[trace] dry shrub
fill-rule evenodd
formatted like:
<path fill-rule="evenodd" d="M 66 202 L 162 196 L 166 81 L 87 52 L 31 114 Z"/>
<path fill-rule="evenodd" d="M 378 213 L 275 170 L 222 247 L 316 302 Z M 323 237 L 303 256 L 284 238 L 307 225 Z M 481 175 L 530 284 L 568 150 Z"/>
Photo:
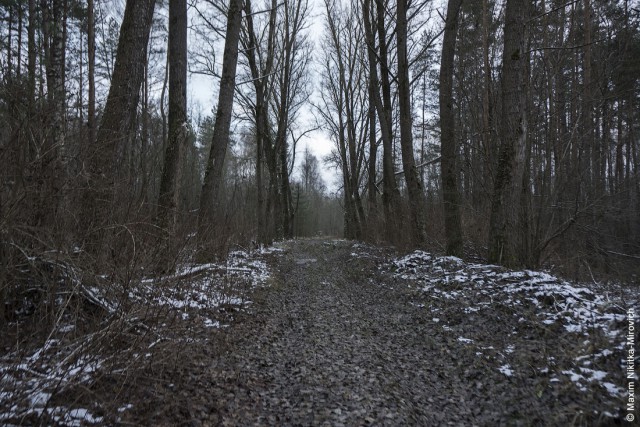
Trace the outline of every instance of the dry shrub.
<path fill-rule="evenodd" d="M 80 248 L 64 251 L 50 247 L 46 250 L 23 237 L 21 243 L 5 244 L 7 271 L 3 281 L 5 318 L 0 335 L 2 352 L 0 358 L 0 422 L 18 424 L 49 424 L 99 421 L 109 424 L 119 422 L 128 402 L 137 402 L 162 378 L 174 376 L 178 366 L 184 366 L 193 345 L 205 345 L 212 329 L 230 321 L 244 305 L 246 297 L 262 274 L 247 254 L 226 253 L 227 263 L 197 265 L 190 263 L 196 250 L 195 234 L 188 228 L 183 235 L 169 234 L 150 223 L 140 222 L 110 227 L 111 233 L 106 245 L 110 250 L 96 270 L 96 257 Z M 171 274 L 158 274 L 158 265 Z"/>

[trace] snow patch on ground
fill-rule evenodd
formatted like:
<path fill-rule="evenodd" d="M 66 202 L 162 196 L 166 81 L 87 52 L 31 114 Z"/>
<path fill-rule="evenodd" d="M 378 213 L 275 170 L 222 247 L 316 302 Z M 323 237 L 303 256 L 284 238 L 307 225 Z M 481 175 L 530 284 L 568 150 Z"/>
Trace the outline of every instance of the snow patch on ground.
<path fill-rule="evenodd" d="M 455 257 L 438 257 L 423 251 L 416 251 L 403 257 L 393 260 L 389 266 L 394 275 L 400 278 L 415 281 L 422 290 L 431 294 L 435 297 L 450 300 L 464 300 L 464 309 L 466 313 L 477 312 L 487 308 L 486 302 L 497 302 L 509 306 L 518 306 L 537 307 L 537 316 L 540 322 L 547 325 L 559 325 L 570 333 L 577 333 L 588 337 L 590 329 L 597 328 L 615 337 L 621 331 L 620 324 L 627 318 L 622 308 L 612 303 L 607 296 L 596 294 L 587 287 L 574 285 L 548 273 L 528 270 L 514 271 L 491 265 L 468 264 Z M 473 299 L 466 298 L 469 294 L 473 294 Z"/>
<path fill-rule="evenodd" d="M 228 326 L 215 316 L 222 311 L 229 312 L 245 310 L 252 304 L 248 297 L 253 289 L 265 286 L 270 276 L 266 263 L 259 257 L 266 254 L 280 254 L 281 248 L 261 248 L 253 253 L 238 251 L 231 252 L 225 263 L 187 264 L 178 266 L 175 272 L 161 277 L 146 278 L 127 286 L 125 292 L 120 292 L 120 299 L 107 295 L 105 291 L 96 287 L 83 286 L 87 298 L 112 315 L 113 319 L 126 318 L 118 327 L 128 326 L 133 328 L 132 332 L 145 330 L 144 316 L 163 314 L 168 319 L 177 317 L 199 323 L 206 328 L 219 328 Z M 76 330 L 78 325 L 66 322 L 61 319 L 46 341 L 40 347 L 28 352 L 15 350 L 0 356 L 0 424 L 5 425 L 28 422 L 74 426 L 100 424 L 105 421 L 88 407 L 65 407 L 53 405 L 54 397 L 65 393 L 69 388 L 90 387 L 93 381 L 111 369 L 108 356 L 100 355 L 101 336 L 108 336 L 109 326 L 101 331 L 70 339 L 66 338 Z M 145 351 L 131 354 L 134 359 L 153 357 L 151 349 L 160 342 L 170 340 L 167 322 L 154 327 L 152 333 L 159 337 Z M 140 317 L 124 309 L 135 305 L 142 308 Z M 118 411 L 123 412 L 131 408 L 131 404 L 120 407 Z M 125 289 L 125 286 L 115 284 L 111 287 Z"/>
<path fill-rule="evenodd" d="M 512 377 L 514 372 L 513 371 L 511 368 L 511 366 L 507 364 L 500 367 L 498 369 L 501 373 L 508 377 Z"/>
<path fill-rule="evenodd" d="M 483 318 L 499 319 L 505 326 L 514 326 L 500 338 L 504 343 L 503 351 L 485 351 L 492 348 L 473 334 L 479 331 L 484 340 L 488 338 L 481 329 L 443 326 L 444 330 L 463 335 L 456 340 L 466 346 L 477 346 L 476 355 L 491 361 L 499 372 L 508 377 L 523 375 L 528 368 L 515 363 L 526 349 L 512 343 L 523 343 L 533 339 L 551 346 L 553 351 L 561 351 L 564 356 L 562 362 L 551 356 L 534 368 L 552 384 L 567 381 L 582 392 L 596 388 L 610 396 L 613 409 L 618 399 L 626 395 L 621 375 L 626 366 L 622 356 L 627 328 L 625 307 L 637 307 L 639 299 L 637 293 L 623 303 L 609 294 L 608 289 L 571 283 L 548 273 L 528 270 L 515 271 L 492 265 L 468 263 L 454 257 L 441 257 L 422 251 L 416 251 L 392 260 L 380 268 L 398 279 L 403 279 L 422 296 L 412 303 L 416 307 L 420 301 L 434 301 L 425 305 L 435 316 L 433 322 L 449 323 L 445 313 L 461 312 L 481 323 Z M 557 349 L 557 341 L 544 342 L 548 339 L 562 339 L 562 349 Z M 532 357 L 540 359 L 534 352 Z"/>

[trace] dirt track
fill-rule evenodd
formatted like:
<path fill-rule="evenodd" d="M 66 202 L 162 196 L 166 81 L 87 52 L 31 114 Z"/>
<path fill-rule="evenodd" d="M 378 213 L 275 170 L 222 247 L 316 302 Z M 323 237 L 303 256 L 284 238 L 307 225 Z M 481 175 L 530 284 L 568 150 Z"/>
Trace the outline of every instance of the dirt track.
<path fill-rule="evenodd" d="M 270 256 L 269 262 L 273 275 L 270 286 L 257 292 L 250 313 L 242 314 L 232 326 L 223 330 L 220 341 L 213 340 L 207 354 L 196 357 L 197 370 L 192 361 L 176 371 L 183 373 L 181 382 L 163 393 L 169 405 L 143 417 L 156 423 L 195 425 L 346 425 L 421 425 L 556 425 L 605 424 L 611 420 L 597 415 L 606 409 L 597 390 L 576 394 L 569 383 L 550 383 L 548 375 L 533 374 L 532 368 L 540 359 L 552 354 L 556 334 L 522 325 L 516 336 L 508 307 L 499 307 L 478 315 L 464 313 L 464 308 L 443 300 L 429 300 L 408 283 L 380 270 L 378 266 L 386 262 L 390 253 L 385 250 L 342 241 L 304 240 L 282 244 L 283 252 Z M 511 376 L 499 372 L 505 357 L 509 357 L 514 370 Z M 511 343 L 516 343 L 517 353 L 505 354 Z M 474 338 L 475 345 L 468 345 L 462 337 Z M 447 326 L 434 317 L 436 310 Z M 601 409 L 590 415 L 590 408 Z"/>

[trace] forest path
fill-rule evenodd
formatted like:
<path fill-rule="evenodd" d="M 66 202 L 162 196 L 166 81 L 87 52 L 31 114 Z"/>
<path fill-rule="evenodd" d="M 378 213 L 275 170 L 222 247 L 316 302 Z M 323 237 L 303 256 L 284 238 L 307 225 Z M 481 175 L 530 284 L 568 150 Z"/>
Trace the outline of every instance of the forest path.
<path fill-rule="evenodd" d="M 166 360 L 164 373 L 151 373 L 158 385 L 152 391 L 153 400 L 130 397 L 136 403 L 130 416 L 133 425 L 143 418 L 144 425 L 243 426 L 325 426 L 558 425 L 609 425 L 620 414 L 623 378 L 620 343 L 624 316 L 610 314 L 611 304 L 586 289 L 579 289 L 544 273 L 514 272 L 494 266 L 468 264 L 450 257 L 435 257 L 418 251 L 399 259 L 393 250 L 346 241 L 317 239 L 284 242 L 257 255 L 268 264 L 271 276 L 266 286 L 252 290 L 249 305 L 224 307 L 229 326 L 202 330 L 191 341 Z M 570 314 L 581 313 L 587 309 L 588 319 Z"/>
<path fill-rule="evenodd" d="M 284 243 L 285 252 L 273 258 L 272 268 L 276 271 L 275 283 L 259 295 L 254 308 L 255 312 L 240 325 L 232 340 L 230 350 L 217 361 L 215 369 L 219 374 L 211 397 L 217 407 L 211 421 L 225 425 L 439 425 L 467 423 L 475 418 L 473 406 L 468 403 L 469 385 L 456 375 L 457 368 L 472 365 L 473 355 L 458 352 L 451 363 L 453 343 L 450 337 L 438 337 L 442 332 L 431 327 L 426 311 L 411 303 L 407 288 L 387 285 L 382 281 L 376 265 L 383 260 L 380 248 L 354 251 L 352 243 L 341 241 L 303 240 Z"/>

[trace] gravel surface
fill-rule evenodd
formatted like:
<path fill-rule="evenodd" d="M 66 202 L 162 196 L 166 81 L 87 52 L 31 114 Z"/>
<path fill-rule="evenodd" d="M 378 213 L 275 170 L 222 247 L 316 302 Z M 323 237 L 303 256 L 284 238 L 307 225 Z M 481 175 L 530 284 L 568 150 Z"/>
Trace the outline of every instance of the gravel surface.
<path fill-rule="evenodd" d="M 578 426 L 627 425 L 627 381 L 639 381 L 626 378 L 629 317 L 640 300 L 637 286 L 572 284 L 544 272 L 516 271 L 416 251 L 401 256 L 393 250 L 342 240 L 317 239 L 289 241 L 251 252 L 233 251 L 225 264 L 186 265 L 169 277 L 144 281 L 129 297 L 139 304 L 121 312 L 122 320 L 109 323 L 82 340 L 64 341 L 67 333 L 82 325 L 62 328 L 41 347 L 22 355 L 16 351 L 0 358 L 0 425 L 283 426 Z"/>
<path fill-rule="evenodd" d="M 232 325 L 219 331 L 220 337 L 207 340 L 199 356 L 187 359 L 172 371 L 170 387 L 157 387 L 155 400 L 169 402 L 150 416 L 149 408 L 139 407 L 130 414 L 157 424 L 245 426 L 256 425 L 349 426 L 534 425 L 610 425 L 618 421 L 602 413 L 615 410 L 601 389 L 578 392 L 571 381 L 555 382 L 535 368 L 550 357 L 562 365 L 564 347 L 573 347 L 571 341 L 558 345 L 561 333 L 524 325 L 516 335 L 507 306 L 476 316 L 448 302 L 429 300 L 409 283 L 380 268 L 394 255 L 390 250 L 335 240 L 304 240 L 282 243 L 284 251 L 267 256 L 272 273 L 269 285 L 255 293 L 249 312 L 237 314 Z M 432 304 L 441 319 L 434 318 L 433 311 L 424 308 Z M 509 361 L 509 372 L 504 373 L 505 358 Z"/>
<path fill-rule="evenodd" d="M 433 358 L 444 357 L 434 353 L 435 346 L 421 311 L 407 304 L 407 298 L 403 293 L 375 283 L 376 257 L 355 258 L 350 256 L 351 245 L 340 242 L 334 243 L 301 241 L 288 244 L 288 253 L 276 261 L 277 285 L 271 289 L 254 319 L 263 325 L 238 339 L 237 350 L 221 362 L 237 373 L 237 392 L 219 397 L 223 424 L 234 425 L 268 424 L 311 425 L 424 425 L 470 417 L 471 410 L 462 406 L 460 396 L 467 387 L 451 374 L 446 382 L 439 381 Z"/>

